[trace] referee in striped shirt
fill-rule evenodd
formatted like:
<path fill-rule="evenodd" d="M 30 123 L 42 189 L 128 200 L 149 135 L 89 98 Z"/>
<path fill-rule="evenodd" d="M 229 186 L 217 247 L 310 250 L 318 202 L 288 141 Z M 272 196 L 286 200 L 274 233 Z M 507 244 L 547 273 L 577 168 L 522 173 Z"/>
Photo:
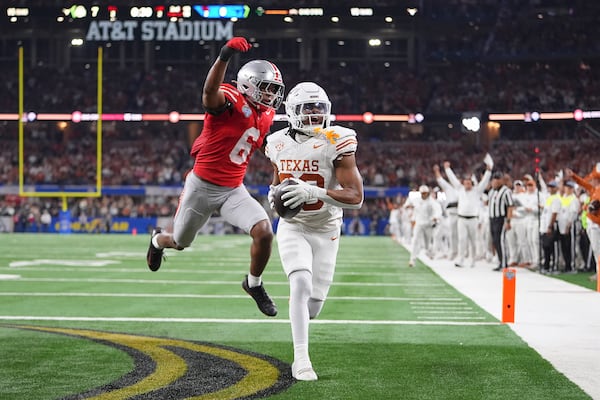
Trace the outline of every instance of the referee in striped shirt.
<path fill-rule="evenodd" d="M 496 171 L 492 177 L 492 188 L 488 194 L 488 206 L 490 222 L 490 231 L 492 240 L 492 244 L 498 257 L 499 263 L 498 267 L 494 268 L 494 271 L 499 271 L 507 267 L 507 257 L 505 243 L 505 231 L 512 229 L 510 225 L 514 204 L 512 193 L 508 186 L 505 184 L 506 178 L 502 172 Z"/>

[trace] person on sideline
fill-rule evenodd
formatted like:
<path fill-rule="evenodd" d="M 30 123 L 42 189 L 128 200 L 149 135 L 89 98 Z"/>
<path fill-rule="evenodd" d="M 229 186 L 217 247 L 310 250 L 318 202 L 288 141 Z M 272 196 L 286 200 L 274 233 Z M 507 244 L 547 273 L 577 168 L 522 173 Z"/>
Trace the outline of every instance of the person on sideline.
<path fill-rule="evenodd" d="M 355 154 L 358 146 L 355 131 L 338 125 L 330 125 L 331 104 L 325 90 L 313 82 L 301 82 L 290 90 L 284 105 L 289 126 L 268 136 L 265 152 L 274 166 L 273 180 L 269 193 L 269 200 L 273 207 L 273 194 L 276 186 L 286 179 L 292 179 L 296 184 L 287 186 L 282 197 L 284 205 L 292 208 L 301 207 L 300 212 L 292 218 L 279 220 L 276 236 L 281 262 L 290 284 L 289 313 L 294 353 L 292 375 L 296 380 L 309 381 L 318 380 L 309 356 L 309 320 L 317 317 L 322 309 L 333 280 L 340 240 L 343 212 L 343 208 L 360 209 L 363 201 L 363 181 L 356 164 Z"/>
<path fill-rule="evenodd" d="M 585 190 L 590 195 L 590 200 L 587 209 L 587 226 L 586 230 L 593 253 L 596 258 L 600 256 L 600 162 L 588 175 L 583 178 L 576 174 L 570 169 L 565 169 L 565 179 L 569 180 L 572 179 Z M 596 263 L 596 273 L 590 277 L 591 280 L 597 280 L 598 267 Z"/>
<path fill-rule="evenodd" d="M 540 218 L 540 231 L 543 254 L 543 264 L 540 268 L 540 272 L 547 273 L 558 270 L 558 234 L 557 219 L 562 207 L 560 197 L 558 193 L 558 182 L 552 180 L 547 185 L 549 195 L 546 197 Z"/>
<path fill-rule="evenodd" d="M 431 254 L 433 229 L 440 222 L 442 214 L 441 205 L 430 196 L 430 188 L 426 185 L 420 185 L 418 192 L 418 196 L 409 196 L 404 206 L 406 208 L 412 208 L 414 217 L 414 223 L 411 244 L 411 252 L 409 262 L 409 267 L 413 267 L 417 258 L 422 250 L 424 249 L 429 256 L 433 256 L 432 252 Z"/>
<path fill-rule="evenodd" d="M 505 243 L 505 232 L 511 229 L 511 220 L 514 204 L 511 191 L 506 184 L 506 177 L 502 172 L 496 171 L 492 177 L 492 187 L 488 193 L 488 207 L 490 222 L 490 232 L 493 248 L 496 252 L 498 259 L 498 265 L 493 271 L 499 271 L 507 267 L 507 251 Z"/>
<path fill-rule="evenodd" d="M 539 217 L 540 213 L 540 194 L 538 191 L 536 181 L 531 175 L 524 175 L 525 192 L 521 194 L 519 198 L 520 206 L 519 210 L 524 214 L 523 218 L 525 222 L 525 245 L 527 249 L 526 256 L 521 266 L 528 268 L 538 266 L 540 257 L 539 253 L 540 249 Z"/>
<path fill-rule="evenodd" d="M 576 268 L 574 264 L 574 260 L 576 253 L 576 224 L 580 209 L 580 204 L 575 192 L 575 182 L 571 180 L 566 180 L 563 184 L 562 192 L 559 197 L 561 201 L 561 210 L 558 215 L 557 219 L 557 223 L 559 234 L 559 241 L 564 263 L 564 272 L 571 273 L 576 273 Z"/>
<path fill-rule="evenodd" d="M 389 212 L 388 224 L 389 226 L 389 233 L 391 238 L 394 242 L 401 243 L 402 238 L 401 225 L 401 209 L 398 201 L 386 198 L 386 205 Z"/>
<path fill-rule="evenodd" d="M 580 208 L 579 222 L 581 227 L 579 243 L 580 254 L 582 263 L 578 269 L 580 269 L 585 272 L 588 272 L 596 269 L 595 255 L 593 253 L 587 231 L 588 225 L 588 219 L 587 217 L 590 200 L 589 194 L 583 189 L 579 195 L 580 204 Z"/>
<path fill-rule="evenodd" d="M 474 267 L 476 256 L 476 247 L 478 220 L 478 214 L 482 200 L 481 198 L 490 181 L 493 164 L 490 157 L 486 157 L 486 170 L 482 178 L 475 187 L 469 175 L 465 175 L 461 181 L 459 181 L 452 169 L 448 160 L 443 163 L 445 173 L 448 179 L 449 183 L 457 193 L 458 237 L 458 253 L 455 262 L 455 267 L 463 267 L 465 258 L 469 259 L 468 264 L 469 267 Z M 434 170 L 437 182 L 446 186 L 446 182 L 441 175 L 439 166 L 435 165 Z"/>
<path fill-rule="evenodd" d="M 508 267 L 525 266 L 528 259 L 531 259 L 530 251 L 527 240 L 527 229 L 526 208 L 524 203 L 527 192 L 524 182 L 521 180 L 515 180 L 513 183 L 513 198 L 515 206 L 513 210 L 511 222 L 511 228 L 506 235 L 508 251 Z"/>
<path fill-rule="evenodd" d="M 203 87 L 202 101 L 207 113 L 202 132 L 192 146 L 191 155 L 195 160 L 193 170 L 188 173 L 173 224 L 173 233 L 168 233 L 158 227 L 153 230 L 147 256 L 148 267 L 153 271 L 160 269 L 164 248 L 183 249 L 190 246 L 200 228 L 204 226 L 215 211 L 219 211 L 226 221 L 250 234 L 252 241 L 250 248 L 250 271 L 242 283 L 243 289 L 255 300 L 260 311 L 268 316 L 275 316 L 278 309 L 264 289 L 261 277 L 270 257 L 273 237 L 272 227 L 267 213 L 260 203 L 250 195 L 243 182 L 250 158 L 255 150 L 261 148 L 265 137 L 269 131 L 276 111 L 282 102 L 284 94 L 284 85 L 281 73 L 275 64 L 264 60 L 253 60 L 242 66 L 237 74 L 237 87 L 223 82 L 229 59 L 236 53 L 248 51 L 252 46 L 243 37 L 234 37 L 223 46 L 217 59 L 209 71 Z"/>

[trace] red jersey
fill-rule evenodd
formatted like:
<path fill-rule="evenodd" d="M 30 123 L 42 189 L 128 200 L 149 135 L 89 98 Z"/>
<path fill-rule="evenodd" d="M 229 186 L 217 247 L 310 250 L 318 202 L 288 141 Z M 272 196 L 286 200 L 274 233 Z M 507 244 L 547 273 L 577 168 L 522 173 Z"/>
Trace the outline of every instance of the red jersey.
<path fill-rule="evenodd" d="M 194 173 L 202 179 L 217 185 L 229 187 L 237 187 L 242 184 L 250 158 L 255 150 L 261 147 L 266 136 L 273 122 L 275 112 L 272 108 L 265 112 L 260 112 L 248 103 L 242 94 L 233 86 L 229 84 L 223 84 L 219 87 L 224 93 L 227 100 L 232 106 L 219 115 L 206 113 L 202 132 L 192 146 L 191 155 L 195 158 Z"/>

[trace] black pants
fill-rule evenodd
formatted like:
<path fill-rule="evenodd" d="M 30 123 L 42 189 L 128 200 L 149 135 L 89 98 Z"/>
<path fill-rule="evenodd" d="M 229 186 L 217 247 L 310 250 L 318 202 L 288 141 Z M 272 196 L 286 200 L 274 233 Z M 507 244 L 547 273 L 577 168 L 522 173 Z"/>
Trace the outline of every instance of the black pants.
<path fill-rule="evenodd" d="M 581 229 L 581 234 L 579 238 L 579 247 L 584 261 L 584 265 L 582 266 L 585 271 L 594 271 L 596 263 L 595 262 L 594 256 L 591 252 L 590 242 L 587 233 L 585 229 Z"/>
<path fill-rule="evenodd" d="M 572 263 L 572 258 L 573 254 L 572 247 L 573 246 L 571 233 L 570 232 L 566 234 L 559 234 L 559 238 L 561 250 L 565 264 L 565 272 L 573 270 Z"/>
<path fill-rule="evenodd" d="M 505 217 L 490 217 L 490 229 L 492 244 L 497 254 L 500 268 L 507 268 L 507 261 L 505 256 L 504 247 L 504 229 Z"/>
<path fill-rule="evenodd" d="M 542 246 L 544 259 L 543 262 L 543 269 L 548 271 L 556 269 L 558 266 L 558 261 L 556 245 L 558 240 L 558 234 L 557 230 L 553 230 L 552 233 L 546 233 L 542 234 Z"/>

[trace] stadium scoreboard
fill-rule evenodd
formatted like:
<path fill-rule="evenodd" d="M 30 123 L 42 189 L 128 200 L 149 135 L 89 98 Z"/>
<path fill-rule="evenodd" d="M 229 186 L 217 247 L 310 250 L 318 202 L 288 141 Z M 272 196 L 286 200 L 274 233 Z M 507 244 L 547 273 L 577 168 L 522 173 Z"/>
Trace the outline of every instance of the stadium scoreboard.
<path fill-rule="evenodd" d="M 290 23 L 298 19 L 310 19 L 315 23 L 337 23 L 341 20 L 352 22 L 354 26 L 357 21 L 374 24 L 381 28 L 395 20 L 414 17 L 417 11 L 415 7 L 345 7 L 335 6 L 319 7 L 273 8 L 240 4 L 189 4 L 139 5 L 113 5 L 109 3 L 93 5 L 67 4 L 63 6 L 20 7 L 12 6 L 3 8 L 4 14 L 0 20 L 0 25 L 14 32 L 21 28 L 37 27 L 41 29 L 54 30 L 61 24 L 67 29 L 78 29 L 85 32 L 85 40 L 90 41 L 182 41 L 192 40 L 221 41 L 232 37 L 234 24 L 238 22 L 245 22 L 257 29 L 262 30 L 266 29 L 265 23 L 279 22 Z"/>
<path fill-rule="evenodd" d="M 179 21 L 189 19 L 229 19 L 235 21 L 244 19 L 276 16 L 281 18 L 286 16 L 315 18 L 324 17 L 376 18 L 405 17 L 415 17 L 419 9 L 415 7 L 367 7 L 349 6 L 345 7 L 333 6 L 321 7 L 273 8 L 240 4 L 171 4 L 147 6 L 143 5 L 113 5 L 109 4 L 100 5 L 69 4 L 62 7 L 18 7 L 14 6 L 4 7 L 4 13 L 3 20 L 14 23 L 38 19 L 43 19 L 55 22 L 69 22 L 94 19 L 111 21 L 131 19 L 146 19 Z"/>

